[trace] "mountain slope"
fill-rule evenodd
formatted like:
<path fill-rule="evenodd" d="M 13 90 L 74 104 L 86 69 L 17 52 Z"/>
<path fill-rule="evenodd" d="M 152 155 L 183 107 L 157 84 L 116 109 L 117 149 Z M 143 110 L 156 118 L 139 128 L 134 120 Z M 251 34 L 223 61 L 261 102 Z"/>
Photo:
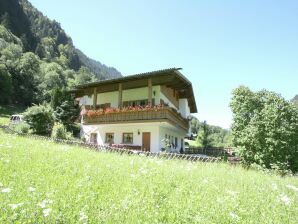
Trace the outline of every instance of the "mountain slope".
<path fill-rule="evenodd" d="M 298 95 L 296 95 L 292 100 L 292 101 L 297 108 L 298 110 Z"/>
<path fill-rule="evenodd" d="M 16 36 L 21 39 L 23 46 L 25 52 L 30 51 L 35 53 L 42 59 L 49 61 L 56 57 L 60 57 L 62 55 L 61 50 L 62 46 L 65 46 L 64 55 L 68 61 L 68 67 L 76 71 L 80 69 L 83 66 L 87 67 L 96 77 L 99 80 L 104 79 L 108 79 L 121 76 L 120 72 L 113 68 L 106 66 L 101 63 L 89 58 L 79 50 L 74 47 L 72 40 L 61 27 L 58 22 L 50 20 L 35 8 L 31 3 L 26 0 L 0 0 L 0 12 L 1 24 L 4 26 Z"/>

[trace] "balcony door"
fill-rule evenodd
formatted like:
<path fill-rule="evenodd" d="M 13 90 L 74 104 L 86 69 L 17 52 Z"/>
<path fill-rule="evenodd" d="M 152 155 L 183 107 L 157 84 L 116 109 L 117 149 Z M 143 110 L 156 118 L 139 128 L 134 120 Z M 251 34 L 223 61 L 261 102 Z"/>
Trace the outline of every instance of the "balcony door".
<path fill-rule="evenodd" d="M 150 141 L 151 137 L 150 136 L 150 132 L 143 132 L 142 135 L 142 150 L 146 151 L 150 151 Z"/>

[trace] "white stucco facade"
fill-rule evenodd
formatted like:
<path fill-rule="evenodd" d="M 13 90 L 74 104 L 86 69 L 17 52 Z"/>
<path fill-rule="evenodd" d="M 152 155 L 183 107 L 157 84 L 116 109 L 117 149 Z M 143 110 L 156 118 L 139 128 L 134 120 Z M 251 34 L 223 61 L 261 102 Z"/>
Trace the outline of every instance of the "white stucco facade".
<path fill-rule="evenodd" d="M 165 138 L 168 138 L 170 143 L 172 144 L 170 151 L 179 153 L 181 149 L 184 149 L 184 139 L 186 132 L 179 128 L 175 127 L 167 122 L 148 122 L 144 123 L 132 123 L 118 124 L 86 125 L 82 124 L 81 129 L 82 135 L 85 136 L 87 142 L 90 141 L 91 134 L 96 134 L 97 138 L 97 145 L 108 145 L 110 144 L 105 142 L 106 138 L 106 134 L 113 133 L 114 138 L 113 141 L 114 144 L 123 144 L 123 133 L 133 133 L 133 141 L 131 145 L 136 146 L 142 146 L 142 140 L 143 132 L 150 133 L 150 151 L 155 153 L 160 152 L 162 148 L 165 148 Z M 129 143 L 124 145 L 130 145 Z"/>

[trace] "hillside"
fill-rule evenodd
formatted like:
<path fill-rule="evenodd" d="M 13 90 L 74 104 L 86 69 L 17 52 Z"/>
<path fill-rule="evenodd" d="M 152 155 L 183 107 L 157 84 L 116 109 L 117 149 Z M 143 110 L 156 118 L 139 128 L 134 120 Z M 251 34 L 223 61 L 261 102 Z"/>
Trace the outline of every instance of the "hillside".
<path fill-rule="evenodd" d="M 0 104 L 5 104 L 9 103 L 27 106 L 36 103 L 49 102 L 51 91 L 56 88 L 73 88 L 73 86 L 99 80 L 112 78 L 121 76 L 121 73 L 114 68 L 105 65 L 88 57 L 74 46 L 71 38 L 67 35 L 58 22 L 50 20 L 35 8 L 26 0 L 0 0 L 0 7 L 0 93 L 1 95 Z"/>
<path fill-rule="evenodd" d="M 85 66 L 93 72 L 98 79 L 104 79 L 121 76 L 121 73 L 115 69 L 102 64 L 89 58 L 79 50 L 74 47 L 71 38 L 67 35 L 58 22 L 50 20 L 35 8 L 26 0 L 0 0 L 0 11 L 1 23 L 15 35 L 20 38 L 24 46 L 25 51 L 29 51 L 37 53 L 42 58 L 46 57 L 42 51 L 46 40 L 43 38 L 51 38 L 53 50 L 52 56 L 61 54 L 58 49 L 60 44 L 69 46 L 70 50 L 69 58 L 70 62 L 69 68 L 77 70 L 82 66 Z"/>
<path fill-rule="evenodd" d="M 297 95 L 291 100 L 295 103 L 294 104 L 297 108 L 298 110 L 298 95 Z"/>
<path fill-rule="evenodd" d="M 233 223 L 238 221 L 242 223 L 297 223 L 298 195 L 298 178 L 282 177 L 274 176 L 255 171 L 251 171 L 221 163 L 197 163 L 178 160 L 167 160 L 129 155 L 89 151 L 82 148 L 48 142 L 6 134 L 0 131 L 0 223 L 7 223 L 99 223 Z"/>

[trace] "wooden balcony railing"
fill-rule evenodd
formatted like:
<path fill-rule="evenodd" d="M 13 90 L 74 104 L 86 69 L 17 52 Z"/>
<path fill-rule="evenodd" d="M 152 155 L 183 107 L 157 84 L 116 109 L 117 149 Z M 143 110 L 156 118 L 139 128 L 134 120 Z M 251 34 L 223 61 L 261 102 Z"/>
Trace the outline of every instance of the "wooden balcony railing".
<path fill-rule="evenodd" d="M 187 119 L 183 118 L 175 109 L 168 107 L 165 107 L 154 110 L 126 111 L 120 111 L 120 112 L 104 114 L 92 116 L 83 115 L 82 124 L 99 124 L 122 123 L 146 122 L 150 121 L 154 122 L 157 121 L 166 121 L 171 123 L 176 126 L 178 125 L 181 128 L 187 131 L 189 127 L 189 123 Z"/>

